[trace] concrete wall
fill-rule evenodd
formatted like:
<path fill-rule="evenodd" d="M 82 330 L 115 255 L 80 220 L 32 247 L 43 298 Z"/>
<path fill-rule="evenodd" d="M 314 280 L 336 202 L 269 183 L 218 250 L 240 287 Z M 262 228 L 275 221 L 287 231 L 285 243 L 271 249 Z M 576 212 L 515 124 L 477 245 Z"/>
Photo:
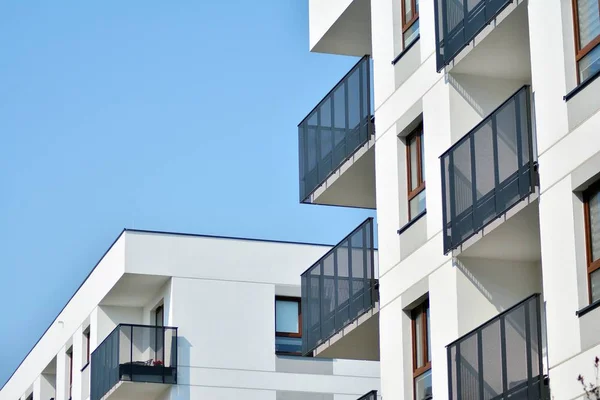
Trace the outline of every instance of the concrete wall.
<path fill-rule="evenodd" d="M 32 380 L 20 387 L 13 377 L 0 393 L 0 399 L 15 399 L 10 394 L 18 391 L 17 399 L 35 390 L 36 398 L 42 398 L 51 392 L 57 400 L 67 400 L 69 391 L 67 349 L 73 347 L 73 400 L 86 400 L 89 395 L 89 367 L 81 371 L 85 361 L 85 346 L 83 331 L 90 327 L 90 346 L 92 352 L 119 323 L 153 324 L 154 312 L 159 304 L 164 307 L 165 325 L 179 327 L 178 356 L 178 384 L 166 389 L 163 399 L 190 399 L 203 396 L 220 399 L 253 398 L 294 399 L 355 399 L 374 389 L 379 389 L 379 362 L 336 360 L 320 360 L 298 357 L 279 357 L 275 355 L 275 325 L 274 304 L 276 295 L 300 296 L 300 274 L 330 249 L 326 246 L 135 232 L 126 232 L 90 277 L 96 286 L 90 286 L 88 279 L 65 310 L 78 310 L 73 317 L 60 325 L 69 326 L 70 333 L 63 336 L 44 336 L 41 342 L 58 349 L 43 352 L 37 346 L 32 353 L 40 360 L 48 360 L 26 370 L 22 366 L 15 375 L 25 382 L 28 375 Z M 41 374 L 44 369 L 51 370 L 51 362 L 55 364 L 56 374 Z M 138 354 L 138 358 L 151 358 L 151 354 Z M 88 295 L 95 299 L 95 305 L 88 301 Z M 85 304 L 72 304 L 76 299 Z"/>

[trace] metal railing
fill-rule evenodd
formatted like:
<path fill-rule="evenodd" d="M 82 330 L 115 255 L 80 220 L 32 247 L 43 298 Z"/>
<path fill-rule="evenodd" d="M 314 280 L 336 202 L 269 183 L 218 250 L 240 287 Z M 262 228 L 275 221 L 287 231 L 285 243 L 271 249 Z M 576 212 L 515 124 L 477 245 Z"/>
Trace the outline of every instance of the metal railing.
<path fill-rule="evenodd" d="M 476 35 L 500 13 L 508 4 L 513 2 L 513 0 L 435 0 L 436 40 L 436 48 L 437 70 L 440 71 L 453 60 L 456 55 L 474 39 Z"/>
<path fill-rule="evenodd" d="M 444 252 L 448 253 L 527 196 L 534 192 L 537 179 L 530 113 L 529 89 L 525 85 L 441 156 L 444 235 Z"/>
<path fill-rule="evenodd" d="M 358 399 L 356 400 L 377 400 L 377 391 L 375 390 L 373 390 L 362 396 Z"/>
<path fill-rule="evenodd" d="M 306 271 L 301 275 L 302 311 L 302 336 L 303 354 L 307 355 L 323 342 L 357 318 L 373 307 L 377 299 L 374 258 L 373 219 L 369 218 L 364 222 Z"/>
<path fill-rule="evenodd" d="M 365 55 L 303 120 L 298 126 L 299 138 L 299 164 L 300 202 L 307 201 L 311 193 L 319 186 L 347 159 L 360 147 L 367 143 L 374 131 L 374 125 L 372 121 L 370 58 Z"/>
<path fill-rule="evenodd" d="M 91 356 L 91 367 L 90 400 L 99 400 L 107 393 L 120 381 L 177 384 L 177 328 L 156 326 L 128 324 L 119 324 L 94 351 Z"/>
<path fill-rule="evenodd" d="M 546 399 L 547 389 L 544 380 L 541 303 L 540 294 L 534 294 L 447 346 L 449 389 L 449 400 L 468 400 L 472 399 L 491 400 L 509 399 L 522 400 L 533 400 Z"/>

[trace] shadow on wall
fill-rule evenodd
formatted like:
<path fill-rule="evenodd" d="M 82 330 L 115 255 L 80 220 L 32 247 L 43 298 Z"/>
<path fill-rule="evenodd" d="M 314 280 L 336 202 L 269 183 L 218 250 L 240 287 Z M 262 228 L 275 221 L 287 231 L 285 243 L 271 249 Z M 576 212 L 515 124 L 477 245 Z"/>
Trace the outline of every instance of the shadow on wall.
<path fill-rule="evenodd" d="M 178 336 L 177 340 L 178 342 L 178 358 L 177 385 L 172 386 L 171 390 L 167 392 L 165 399 L 176 400 L 191 400 L 190 385 L 189 386 L 190 379 L 190 369 L 191 361 L 190 363 L 191 343 L 183 336 Z"/>

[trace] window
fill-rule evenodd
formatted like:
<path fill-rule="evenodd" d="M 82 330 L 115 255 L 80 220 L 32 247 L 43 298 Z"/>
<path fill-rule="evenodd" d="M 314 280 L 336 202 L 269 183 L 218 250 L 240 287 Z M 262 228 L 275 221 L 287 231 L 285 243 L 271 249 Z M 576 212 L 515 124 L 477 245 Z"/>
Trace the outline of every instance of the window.
<path fill-rule="evenodd" d="M 408 136 L 406 141 L 407 145 L 407 160 L 408 182 L 409 221 L 423 212 L 426 206 L 425 195 L 425 175 L 424 154 L 423 127 L 422 124 Z"/>
<path fill-rule="evenodd" d="M 576 58 L 579 83 L 593 75 L 600 70 L 600 0 L 573 0 L 573 6 L 575 37 Z"/>
<path fill-rule="evenodd" d="M 429 303 L 426 301 L 411 312 L 412 324 L 413 373 L 415 400 L 427 400 L 432 399 L 431 362 L 430 331 L 430 322 Z"/>
<path fill-rule="evenodd" d="M 68 380 L 69 386 L 69 395 L 68 399 L 70 400 L 72 397 L 72 393 L 73 373 L 73 348 L 71 347 L 67 350 L 66 354 L 68 358 L 69 370 L 69 382 Z"/>
<path fill-rule="evenodd" d="M 275 340 L 276 348 L 276 353 L 281 354 L 287 354 L 300 355 L 302 350 L 302 343 L 301 334 L 302 330 L 301 317 L 301 304 L 299 298 L 277 296 L 275 303 L 275 324 L 276 336 Z"/>
<path fill-rule="evenodd" d="M 84 365 L 85 365 L 89 364 L 90 360 L 90 328 L 89 326 L 84 330 L 83 335 L 83 347 L 85 352 Z"/>
<path fill-rule="evenodd" d="M 404 48 L 408 47 L 412 42 L 416 40 L 419 35 L 419 0 L 402 0 L 402 28 L 403 42 Z"/>
<path fill-rule="evenodd" d="M 586 230 L 586 236 L 587 258 L 588 262 L 587 267 L 590 303 L 600 300 L 600 184 L 596 184 L 584 193 L 585 205 L 584 203 Z"/>

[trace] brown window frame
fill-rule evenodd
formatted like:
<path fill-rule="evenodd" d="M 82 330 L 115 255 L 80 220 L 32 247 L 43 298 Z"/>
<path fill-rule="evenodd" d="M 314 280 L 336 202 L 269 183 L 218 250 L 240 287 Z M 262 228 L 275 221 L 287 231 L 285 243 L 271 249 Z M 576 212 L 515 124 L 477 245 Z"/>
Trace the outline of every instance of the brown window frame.
<path fill-rule="evenodd" d="M 596 38 L 591 40 L 586 46 L 582 48 L 580 46 L 578 6 L 577 2 L 580 0 L 572 0 L 573 15 L 575 47 L 575 55 L 576 65 L 577 81 L 579 85 L 581 82 L 580 78 L 580 74 L 579 61 L 587 55 L 598 46 L 600 46 L 600 33 Z M 600 0 L 598 0 L 599 6 L 600 8 Z"/>
<path fill-rule="evenodd" d="M 591 305 L 592 301 L 591 274 L 600 269 L 600 259 L 593 261 L 592 246 L 591 229 L 589 205 L 589 201 L 592 196 L 600 191 L 600 182 L 597 182 L 584 191 L 583 195 L 584 203 L 585 236 L 586 250 L 587 270 L 588 292 L 588 300 Z"/>
<path fill-rule="evenodd" d="M 416 3 L 417 0 L 411 0 L 411 5 L 413 12 L 413 17 L 408 21 L 405 20 L 406 15 L 405 10 L 405 0 L 401 0 L 402 23 L 402 39 L 403 47 L 407 47 L 405 45 L 404 36 L 405 34 L 419 18 L 419 14 L 417 10 Z"/>
<path fill-rule="evenodd" d="M 421 122 L 406 138 L 407 173 L 407 183 L 408 205 L 409 221 L 413 219 L 416 216 L 410 215 L 410 204 L 411 200 L 421 193 L 426 188 L 423 172 L 422 147 L 423 125 Z M 417 144 L 417 179 L 418 181 L 415 189 L 411 191 L 412 185 L 412 166 L 410 150 L 410 146 L 413 139 L 415 139 Z"/>
<path fill-rule="evenodd" d="M 412 351 L 413 373 L 413 393 L 416 400 L 416 388 L 415 383 L 417 378 L 429 371 L 432 367 L 431 360 L 428 359 L 429 350 L 428 339 L 428 332 L 429 328 L 427 324 L 427 311 L 429 308 L 429 300 L 427 299 L 422 303 L 411 311 Z M 422 362 L 423 366 L 417 368 L 417 340 L 421 341 L 423 352 L 423 358 Z M 423 328 L 420 339 L 416 337 L 416 320 L 421 317 L 421 323 Z"/>
<path fill-rule="evenodd" d="M 282 332 L 278 332 L 276 326 L 277 322 L 276 317 L 277 319 L 277 315 L 275 312 L 275 337 L 302 338 L 302 317 L 301 298 L 289 296 L 275 296 L 275 305 L 279 301 L 290 301 L 298 303 L 298 333 Z M 297 355 L 301 353 L 277 352 L 275 353 L 280 354 Z"/>

